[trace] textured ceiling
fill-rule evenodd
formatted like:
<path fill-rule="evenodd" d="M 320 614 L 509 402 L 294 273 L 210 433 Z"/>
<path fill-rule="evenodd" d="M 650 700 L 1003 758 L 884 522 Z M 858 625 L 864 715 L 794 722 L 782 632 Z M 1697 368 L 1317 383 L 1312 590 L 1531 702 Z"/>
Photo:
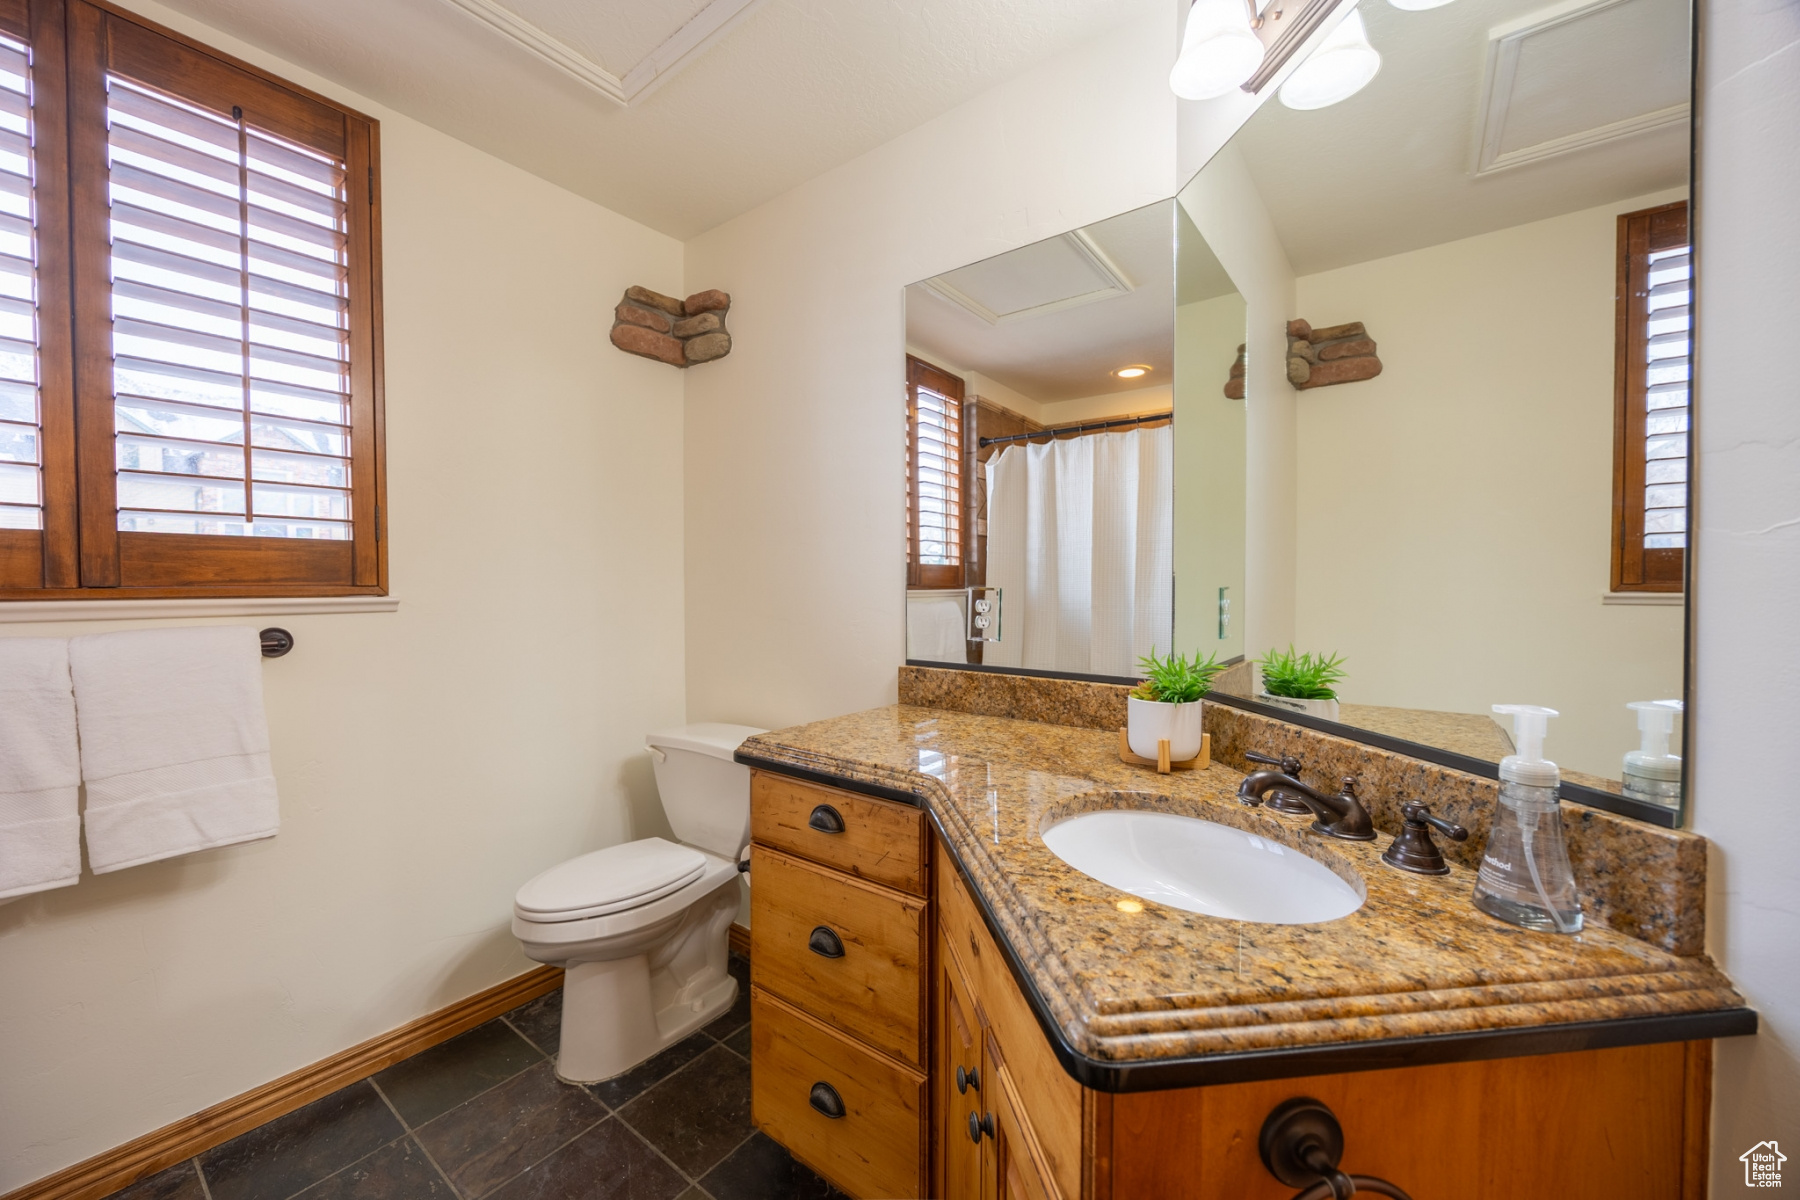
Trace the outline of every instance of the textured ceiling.
<path fill-rule="evenodd" d="M 1309 274 L 1684 185 L 1688 175 L 1688 123 L 1684 120 L 1477 176 L 1490 29 L 1550 16 L 1573 7 L 1539 0 L 1463 0 L 1429 11 L 1409 12 L 1365 0 L 1359 7 L 1383 63 L 1375 80 L 1348 101 L 1317 111 L 1293 111 L 1274 99 L 1262 106 L 1233 140 L 1248 165 L 1297 273 Z M 1683 101 L 1688 93 L 1687 0 L 1622 0 L 1558 30 L 1545 53 L 1523 55 L 1505 113 L 1503 147 L 1582 132 Z"/>
<path fill-rule="evenodd" d="M 641 102 L 624 108 L 567 76 L 446 0 L 169 0 L 170 7 L 310 70 L 662 232 L 685 239 L 731 218 L 938 115 L 1039 62 L 1145 13 L 1166 11 L 1166 0 L 763 0 Z M 705 5 L 698 0 L 511 0 L 512 13 L 619 76 Z"/>

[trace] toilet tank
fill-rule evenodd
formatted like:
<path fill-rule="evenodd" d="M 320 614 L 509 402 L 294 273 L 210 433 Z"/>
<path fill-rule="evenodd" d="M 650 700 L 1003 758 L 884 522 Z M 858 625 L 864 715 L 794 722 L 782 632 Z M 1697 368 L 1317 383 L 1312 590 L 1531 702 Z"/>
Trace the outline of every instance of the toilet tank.
<path fill-rule="evenodd" d="M 656 781 L 664 811 L 679 841 L 734 861 L 749 841 L 750 769 L 733 761 L 733 754 L 744 739 L 767 730 L 733 724 L 709 723 L 678 727 L 648 734 L 645 743 L 653 758 Z"/>

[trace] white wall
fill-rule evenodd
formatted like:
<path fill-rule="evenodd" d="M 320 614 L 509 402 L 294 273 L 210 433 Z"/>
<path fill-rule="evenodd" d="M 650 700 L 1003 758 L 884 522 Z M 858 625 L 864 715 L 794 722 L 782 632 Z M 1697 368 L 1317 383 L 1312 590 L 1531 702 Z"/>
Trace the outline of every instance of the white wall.
<path fill-rule="evenodd" d="M 1173 192 L 1174 104 L 1165 82 L 1174 47 L 1172 15 L 1163 0 L 1139 0 L 1142 17 L 686 244 L 688 290 L 717 286 L 734 294 L 732 356 L 688 375 L 686 404 L 687 654 L 690 717 L 778 726 L 892 702 L 903 651 L 904 420 L 898 397 L 905 284 L 1167 197 Z M 925 193 L 915 185 L 921 177 L 956 179 L 957 187 Z"/>
<path fill-rule="evenodd" d="M 1287 645 L 1295 636 L 1297 458 L 1296 394 L 1286 377 L 1286 322 L 1296 315 L 1295 275 L 1251 175 L 1236 148 L 1227 146 L 1180 192 L 1178 199 L 1240 293 L 1246 306 L 1246 351 L 1245 576 L 1241 612 L 1245 652 L 1253 656 L 1269 646 Z"/>
<path fill-rule="evenodd" d="M 1696 685 L 1692 766 L 1693 828 L 1714 840 L 1709 873 L 1709 939 L 1712 951 L 1763 1018 L 1759 1037 L 1719 1042 L 1715 1084 L 1714 1195 L 1743 1195 L 1742 1153 L 1761 1140 L 1776 1139 L 1790 1157 L 1789 1170 L 1800 1165 L 1800 824 L 1794 819 L 1800 786 L 1783 763 L 1800 709 L 1800 622 L 1795 619 L 1800 586 L 1800 411 L 1788 355 L 1768 353 L 1771 335 L 1784 346 L 1800 323 L 1800 231 L 1795 222 L 1795 196 L 1800 194 L 1800 6 L 1789 0 L 1714 0 L 1704 5 L 1698 190 L 1698 252 Z"/>
<path fill-rule="evenodd" d="M 683 721 L 681 373 L 609 346 L 610 308 L 629 283 L 680 291 L 681 245 L 353 95 L 342 98 L 383 121 L 390 566 L 398 613 L 284 618 L 298 648 L 263 668 L 283 826 L 278 838 L 126 870 L 0 907 L 0 1193 L 320 1059 L 529 968 L 508 930 L 512 894 L 525 878 L 574 853 L 664 829 L 641 739 L 645 730 Z M 327 93 L 341 91 L 167 13 L 154 17 Z M 85 623 L 50 627 L 0 625 L 0 635 L 65 635 L 115 627 Z"/>
<path fill-rule="evenodd" d="M 1046 425 L 1060 425 L 1118 417 L 1170 411 L 1173 403 L 1173 387 L 1170 383 L 1046 403 L 1041 406 L 1042 415 L 1039 419 Z"/>
<path fill-rule="evenodd" d="M 1175 649 L 1182 653 L 1213 654 L 1222 662 L 1245 653 L 1246 402 L 1225 397 L 1223 391 L 1246 335 L 1246 301 L 1235 292 L 1178 307 L 1175 321 L 1178 416 L 1174 437 L 1174 485 Z M 1230 620 L 1220 637 L 1220 587 L 1227 588 Z"/>
<path fill-rule="evenodd" d="M 1618 779 L 1622 754 L 1638 745 L 1637 723 L 1626 702 L 1682 695 L 1683 609 L 1604 604 L 1610 572 L 1614 415 L 1616 216 L 1683 197 L 1677 191 L 1645 196 L 1297 279 L 1298 312 L 1318 327 L 1362 320 L 1379 347 L 1384 372 L 1372 380 L 1298 393 L 1298 642 L 1303 648 L 1344 654 L 1350 676 L 1339 695 L 1348 702 L 1480 714 L 1499 702 L 1539 703 L 1558 709 L 1546 750 L 1563 768 Z"/>

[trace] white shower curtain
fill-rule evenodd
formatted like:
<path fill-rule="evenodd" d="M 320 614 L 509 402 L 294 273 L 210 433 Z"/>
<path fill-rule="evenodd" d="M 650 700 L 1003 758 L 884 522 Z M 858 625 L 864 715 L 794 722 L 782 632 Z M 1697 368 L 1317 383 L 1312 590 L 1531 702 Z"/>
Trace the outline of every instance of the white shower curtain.
<path fill-rule="evenodd" d="M 1151 651 L 1169 652 L 1172 639 L 1172 427 L 1166 427 L 1011 446 L 987 463 L 987 585 L 1002 589 L 1002 640 L 985 647 L 984 663 L 1117 676 L 1137 675 L 1137 659 Z"/>

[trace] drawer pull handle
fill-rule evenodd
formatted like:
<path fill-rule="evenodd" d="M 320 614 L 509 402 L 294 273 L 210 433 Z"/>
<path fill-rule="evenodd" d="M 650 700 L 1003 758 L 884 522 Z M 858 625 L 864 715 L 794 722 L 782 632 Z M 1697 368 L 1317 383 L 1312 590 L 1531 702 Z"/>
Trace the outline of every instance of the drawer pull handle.
<path fill-rule="evenodd" d="M 958 1065 L 955 1072 L 955 1083 L 959 1094 L 965 1094 L 971 1088 L 980 1091 L 979 1069 L 966 1069 L 962 1066 Z"/>
<path fill-rule="evenodd" d="M 809 937 L 808 946 L 812 952 L 826 958 L 834 959 L 843 957 L 845 953 L 842 941 L 838 934 L 828 927 L 822 925 L 814 928 Z"/>
<path fill-rule="evenodd" d="M 821 1081 L 814 1084 L 810 1090 L 809 1103 L 817 1111 L 829 1119 L 842 1119 L 846 1114 L 845 1106 L 839 1093 L 829 1084 Z"/>
<path fill-rule="evenodd" d="M 968 1132 L 973 1142 L 979 1144 L 982 1140 L 984 1134 L 989 1137 L 994 1136 L 994 1126 L 992 1113 L 980 1114 L 971 1111 L 968 1117 Z"/>
<path fill-rule="evenodd" d="M 841 815 L 833 806 L 821 804 L 813 809 L 808 819 L 808 826 L 817 831 L 828 834 L 842 834 L 846 827 Z"/>

